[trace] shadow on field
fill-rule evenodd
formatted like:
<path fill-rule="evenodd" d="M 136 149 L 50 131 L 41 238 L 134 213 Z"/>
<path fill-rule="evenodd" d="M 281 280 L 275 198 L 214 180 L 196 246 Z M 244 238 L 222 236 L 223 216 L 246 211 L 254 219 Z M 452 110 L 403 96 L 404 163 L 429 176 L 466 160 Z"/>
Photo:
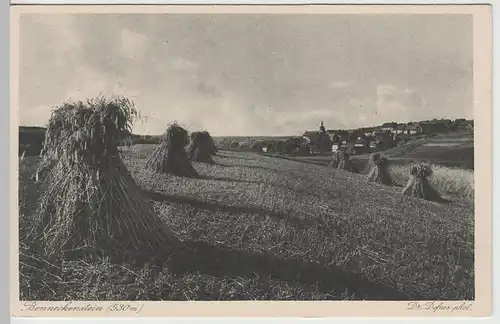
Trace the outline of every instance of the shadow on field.
<path fill-rule="evenodd" d="M 227 182 L 247 184 L 262 185 L 268 186 L 270 187 L 281 188 L 285 190 L 294 192 L 302 196 L 311 194 L 310 190 L 301 188 L 294 187 L 282 184 L 278 184 L 270 182 L 262 181 L 249 180 L 233 178 L 225 177 L 219 177 L 203 175 L 199 179 L 203 180 L 216 181 L 220 181 Z"/>
<path fill-rule="evenodd" d="M 200 178 L 201 180 L 218 181 L 228 182 L 239 183 L 244 183 L 261 185 L 262 184 L 269 184 L 263 181 L 254 181 L 250 180 L 238 179 L 226 177 L 218 177 L 205 175 L 201 175 Z"/>
<path fill-rule="evenodd" d="M 227 164 L 216 162 L 215 165 L 223 167 L 237 167 L 246 168 L 263 170 L 270 171 L 276 173 L 278 173 L 279 172 L 275 169 L 261 166 L 255 165 L 251 165 L 233 164 Z"/>
<path fill-rule="evenodd" d="M 270 255 L 237 250 L 221 245 L 216 245 L 205 242 L 195 241 L 188 241 L 173 245 L 178 247 L 169 258 L 167 267 L 176 273 L 197 272 L 220 277 L 253 277 L 257 274 L 261 277 L 270 277 L 295 283 L 305 287 L 315 286 L 318 291 L 340 296 L 344 291 L 355 295 L 355 299 L 398 300 L 405 300 L 410 298 L 400 291 L 381 283 L 372 282 L 360 275 L 351 273 L 341 267 L 327 266 L 298 259 L 285 259 Z M 319 222 L 313 219 L 302 219 L 256 207 L 246 206 L 229 206 L 216 202 L 206 202 L 187 197 L 170 196 L 155 192 L 144 191 L 150 198 L 157 202 L 186 205 L 211 212 L 246 213 L 267 216 L 283 220 L 297 226 L 323 228 Z M 154 260 L 149 256 L 141 260 L 146 263 L 152 262 L 162 264 L 165 260 L 161 257 Z M 424 296 L 411 296 L 422 300 Z"/>
<path fill-rule="evenodd" d="M 310 157 L 310 160 L 306 157 L 302 157 L 302 158 L 294 156 L 279 155 L 266 153 L 257 153 L 261 156 L 272 158 L 276 158 L 286 160 L 308 164 L 310 164 L 322 166 L 328 166 L 331 161 L 331 159 L 327 160 L 317 161 L 318 160 L 313 160 L 314 156 Z"/>
<path fill-rule="evenodd" d="M 260 185 L 264 185 L 283 188 L 284 189 L 293 191 L 294 189 L 288 186 L 279 185 L 271 182 L 254 180 L 248 180 L 235 178 L 225 177 L 221 177 L 205 175 L 203 175 L 198 179 L 202 180 L 217 181 L 229 182 L 238 183 L 243 183 Z"/>
<path fill-rule="evenodd" d="M 232 214 L 257 214 L 260 216 L 266 216 L 285 221 L 293 225 L 300 227 L 304 227 L 317 226 L 321 228 L 320 223 L 312 219 L 299 218 L 291 215 L 287 215 L 255 206 L 229 206 L 216 201 L 203 201 L 187 197 L 166 195 L 160 193 L 149 191 L 144 191 L 145 194 L 154 201 L 164 203 L 182 205 L 188 205 L 191 207 L 212 212 L 224 212 Z"/>
<path fill-rule="evenodd" d="M 305 288 L 315 287 L 319 292 L 326 293 L 339 297 L 344 293 L 355 294 L 354 299 L 389 300 L 406 300 L 410 298 L 399 291 L 380 283 L 371 282 L 359 275 L 353 274 L 340 267 L 326 266 L 297 259 L 285 259 L 265 254 L 252 253 L 240 250 L 235 250 L 225 246 L 198 241 L 182 242 L 182 246 L 171 255 L 166 263 L 164 258 L 152 259 L 146 256 L 137 262 L 142 263 L 156 263 L 163 266 L 167 266 L 172 272 L 177 274 L 198 272 L 217 277 L 244 277 L 253 278 L 257 275 L 263 278 L 273 278 L 297 284 Z"/>
<path fill-rule="evenodd" d="M 245 157 L 243 157 L 235 155 L 220 153 L 219 153 L 215 156 L 223 158 L 229 158 L 233 159 L 244 160 L 249 161 L 254 160 L 256 159 Z"/>

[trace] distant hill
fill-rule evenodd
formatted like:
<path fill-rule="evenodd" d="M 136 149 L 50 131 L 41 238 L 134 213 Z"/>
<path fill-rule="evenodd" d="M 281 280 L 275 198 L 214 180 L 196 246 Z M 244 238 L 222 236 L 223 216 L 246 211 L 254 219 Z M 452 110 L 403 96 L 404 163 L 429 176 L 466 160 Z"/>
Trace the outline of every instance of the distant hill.
<path fill-rule="evenodd" d="M 19 126 L 19 131 L 22 132 L 40 132 L 45 133 L 46 129 L 45 127 L 31 126 Z"/>
<path fill-rule="evenodd" d="M 42 127 L 30 126 L 19 126 L 19 156 L 26 150 L 26 155 L 38 155 L 43 147 L 43 143 L 45 138 L 46 128 Z"/>
<path fill-rule="evenodd" d="M 32 126 L 19 126 L 19 157 L 26 149 L 26 155 L 30 156 L 39 155 L 43 146 L 45 138 L 46 128 L 42 127 Z M 161 136 L 143 135 L 139 135 L 126 132 L 123 136 L 131 138 L 133 144 L 155 144 L 159 143 Z"/>

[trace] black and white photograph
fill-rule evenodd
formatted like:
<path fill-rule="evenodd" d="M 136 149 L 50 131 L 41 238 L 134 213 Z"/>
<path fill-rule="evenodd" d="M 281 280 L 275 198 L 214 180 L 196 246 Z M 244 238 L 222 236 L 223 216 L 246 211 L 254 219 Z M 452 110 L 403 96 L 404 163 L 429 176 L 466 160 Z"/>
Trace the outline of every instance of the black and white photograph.
<path fill-rule="evenodd" d="M 472 14 L 345 13 L 325 14 L 295 11 L 290 13 L 240 12 L 66 12 L 20 12 L 18 19 L 18 211 L 19 302 L 34 301 L 424 301 L 463 301 L 464 308 L 476 300 L 475 241 L 475 160 L 475 145 L 478 141 L 474 91 L 474 20 Z"/>

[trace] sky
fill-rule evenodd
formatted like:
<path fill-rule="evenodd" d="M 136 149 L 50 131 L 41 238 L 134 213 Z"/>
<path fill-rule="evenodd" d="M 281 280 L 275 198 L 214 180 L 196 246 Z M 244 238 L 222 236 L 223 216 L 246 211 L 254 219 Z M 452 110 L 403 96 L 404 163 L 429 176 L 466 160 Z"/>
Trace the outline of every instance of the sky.
<path fill-rule="evenodd" d="M 438 118 L 473 118 L 472 82 L 472 17 L 467 15 L 315 15 L 141 14 L 25 14 L 21 17 L 20 34 L 20 124 L 26 126 L 46 126 L 52 108 L 69 99 L 78 100 L 103 94 L 107 96 L 122 95 L 133 100 L 142 117 L 133 127 L 134 133 L 158 135 L 164 132 L 169 123 L 176 121 L 191 131 L 205 129 L 215 136 L 284 136 L 301 134 L 306 130 L 317 129 L 321 120 L 328 129 L 371 126 L 390 121 L 405 122 Z"/>

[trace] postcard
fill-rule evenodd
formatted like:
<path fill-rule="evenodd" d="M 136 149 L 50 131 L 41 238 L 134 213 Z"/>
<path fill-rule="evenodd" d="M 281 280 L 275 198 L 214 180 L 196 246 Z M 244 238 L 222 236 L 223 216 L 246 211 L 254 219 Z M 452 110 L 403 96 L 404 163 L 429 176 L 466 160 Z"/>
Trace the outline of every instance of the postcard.
<path fill-rule="evenodd" d="M 370 316 L 489 316 L 492 310 L 492 21 L 490 5 L 89 5 L 11 6 L 11 234 L 11 311 L 14 317 L 197 316 L 293 317 Z"/>

